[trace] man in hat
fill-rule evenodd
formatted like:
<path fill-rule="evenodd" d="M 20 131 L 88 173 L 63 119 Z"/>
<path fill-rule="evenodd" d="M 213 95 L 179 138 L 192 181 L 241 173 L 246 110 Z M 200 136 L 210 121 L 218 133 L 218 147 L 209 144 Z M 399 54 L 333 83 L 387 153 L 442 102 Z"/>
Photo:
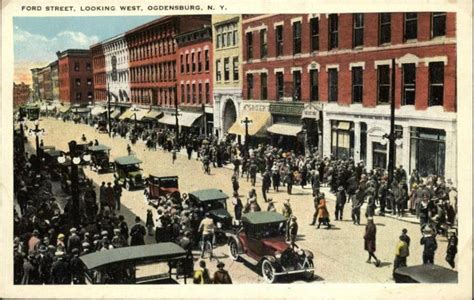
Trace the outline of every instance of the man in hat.
<path fill-rule="evenodd" d="M 424 245 L 423 256 L 423 264 L 434 264 L 434 258 L 435 252 L 437 249 L 437 244 L 436 239 L 433 235 L 433 231 L 431 227 L 428 225 L 424 227 L 423 232 L 423 236 L 420 241 L 420 245 Z"/>
<path fill-rule="evenodd" d="M 204 217 L 199 226 L 198 231 L 198 232 L 202 232 L 202 240 L 201 258 L 205 257 L 204 256 L 205 246 L 207 242 L 211 242 L 211 260 L 212 258 L 212 249 L 213 239 L 215 227 L 213 219 L 210 216 L 209 212 L 207 212 Z"/>
<path fill-rule="evenodd" d="M 296 216 L 292 215 L 288 230 L 289 232 L 291 246 L 294 248 L 295 247 L 295 243 L 298 232 L 298 227 L 297 220 Z"/>
<path fill-rule="evenodd" d="M 335 220 L 342 220 L 343 216 L 343 212 L 344 206 L 347 200 L 346 194 L 343 186 L 342 185 L 338 187 L 338 191 L 336 195 L 336 201 L 335 216 Z"/>
<path fill-rule="evenodd" d="M 141 221 L 140 217 L 137 216 L 135 219 L 135 224 L 130 230 L 130 234 L 131 240 L 130 244 L 131 246 L 140 245 L 145 245 L 145 242 L 144 237 L 146 234 L 146 230 L 144 226 L 140 223 Z"/>
<path fill-rule="evenodd" d="M 446 254 L 446 260 L 454 270 L 455 267 L 455 257 L 457 253 L 457 247 L 458 241 L 456 229 L 449 229 L 448 232 L 448 244 Z"/>
<path fill-rule="evenodd" d="M 147 209 L 146 224 L 147 229 L 149 237 L 153 235 L 153 228 L 155 224 L 154 225 L 153 216 L 151 209 Z"/>
<path fill-rule="evenodd" d="M 283 204 L 282 214 L 286 219 L 287 220 L 286 225 L 286 240 L 289 241 L 290 239 L 289 228 L 290 222 L 290 218 L 293 213 L 292 210 L 290 203 L 290 199 L 286 199 Z"/>
<path fill-rule="evenodd" d="M 128 244 L 128 240 L 129 236 L 128 226 L 123 215 L 119 215 L 118 220 L 119 218 L 119 226 L 121 235 L 124 239 L 126 243 L 127 244 Z"/>
<path fill-rule="evenodd" d="M 52 280 L 52 284 L 70 284 L 71 282 L 71 275 L 69 265 L 68 263 L 65 259 L 65 253 L 61 251 L 56 251 L 55 256 L 56 256 L 56 260 L 52 265 L 51 272 Z"/>
<path fill-rule="evenodd" d="M 53 257 L 49 255 L 48 251 L 48 247 L 42 244 L 39 248 L 39 254 L 36 256 L 36 260 L 38 264 L 38 270 L 40 281 L 43 284 L 49 284 L 50 282 L 50 274 L 51 268 L 53 261 Z"/>
<path fill-rule="evenodd" d="M 373 217 L 368 217 L 367 220 L 367 224 L 365 229 L 364 240 L 364 249 L 368 252 L 369 256 L 367 262 L 367 263 L 371 263 L 371 259 L 374 258 L 375 260 L 375 265 L 378 266 L 380 265 L 380 260 L 375 256 L 376 246 L 376 226 L 373 220 Z"/>
<path fill-rule="evenodd" d="M 409 239 L 407 235 L 402 233 L 403 234 L 399 236 L 399 240 L 396 246 L 394 265 L 393 271 L 394 273 L 396 269 L 400 267 L 406 267 L 407 265 L 407 258 L 409 255 Z"/>
<path fill-rule="evenodd" d="M 70 229 L 70 235 L 67 242 L 67 250 L 70 251 L 75 248 L 81 250 L 82 243 L 81 242 L 80 238 L 77 234 L 77 229 L 73 227 L 73 228 Z"/>
<path fill-rule="evenodd" d="M 36 251 L 39 246 L 41 241 L 39 238 L 39 231 L 36 229 L 34 229 L 32 235 L 28 241 L 28 253 Z"/>
<path fill-rule="evenodd" d="M 106 205 L 107 207 L 106 194 L 106 183 L 104 182 L 102 182 L 100 187 L 99 190 L 99 196 L 100 208 L 100 212 L 104 212 L 103 211 Z"/>
<path fill-rule="evenodd" d="M 119 228 L 116 228 L 112 231 L 114 231 L 114 235 L 111 241 L 112 246 L 115 248 L 119 248 L 124 247 L 126 246 L 126 242 L 124 238 L 122 236 Z"/>
<path fill-rule="evenodd" d="M 105 195 L 106 201 L 108 206 L 111 211 L 115 210 L 115 205 L 116 203 L 115 198 L 115 194 L 114 190 L 111 185 L 111 182 L 109 182 L 108 181 L 107 186 L 105 189 Z"/>
<path fill-rule="evenodd" d="M 32 284 L 36 284 L 40 281 L 38 271 L 37 263 L 35 257 L 33 253 L 31 253 L 25 257 L 23 265 L 23 275 L 22 279 L 21 284 L 25 285 Z"/>
<path fill-rule="evenodd" d="M 232 284 L 232 282 L 231 278 L 229 274 L 226 270 L 224 270 L 225 265 L 223 262 L 219 262 L 217 265 L 218 270 L 214 273 L 213 279 L 213 283 L 216 284 Z"/>
<path fill-rule="evenodd" d="M 73 283 L 74 284 L 85 284 L 85 281 L 83 264 L 79 258 L 79 254 L 80 252 L 78 248 L 74 248 L 73 250 L 72 248 L 72 257 L 69 264 L 70 266 L 70 270 Z"/>
<path fill-rule="evenodd" d="M 119 212 L 120 211 L 121 205 L 122 187 L 118 180 L 115 180 L 114 183 L 113 188 L 115 201 L 116 203 L 116 208 Z"/>

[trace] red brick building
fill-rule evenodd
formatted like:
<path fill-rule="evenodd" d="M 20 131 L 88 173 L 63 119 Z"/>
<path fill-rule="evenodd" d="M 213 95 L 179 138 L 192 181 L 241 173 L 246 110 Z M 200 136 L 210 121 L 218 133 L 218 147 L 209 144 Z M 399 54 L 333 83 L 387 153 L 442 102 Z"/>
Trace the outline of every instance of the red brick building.
<path fill-rule="evenodd" d="M 414 13 L 321 14 L 299 15 L 247 15 L 243 17 L 243 48 L 244 66 L 243 99 L 269 103 L 273 125 L 281 124 L 268 130 L 274 137 L 273 141 L 284 146 L 287 140 L 319 147 L 323 154 L 364 160 L 368 169 L 387 166 L 388 161 L 387 140 L 382 137 L 389 131 L 392 59 L 395 59 L 395 79 L 396 123 L 400 138 L 397 143 L 397 164 L 402 164 L 407 171 L 418 169 L 423 175 L 442 174 L 455 180 L 456 163 L 456 34 L 454 13 L 441 13 L 422 12 Z M 317 121 L 308 120 L 305 116 L 313 116 Z M 314 101 L 317 105 L 303 104 Z M 316 138 L 318 131 L 324 133 Z M 313 113 L 322 109 L 323 113 Z"/>
<path fill-rule="evenodd" d="M 59 99 L 62 102 L 73 104 L 87 104 L 94 101 L 94 88 L 92 67 L 91 54 L 90 50 L 84 49 L 69 49 L 62 52 L 57 52 L 59 68 L 59 90 L 60 88 Z"/>
<path fill-rule="evenodd" d="M 212 52 L 212 30 L 210 26 L 205 26 L 202 28 L 184 33 L 176 36 L 177 46 L 177 64 L 178 102 L 181 109 L 185 112 L 193 112 L 199 114 L 202 122 L 198 122 L 198 117 L 193 123 L 204 129 L 208 132 L 212 132 L 213 116 L 213 86 L 212 63 L 213 59 Z M 206 128 L 203 127 L 206 123 Z"/>
<path fill-rule="evenodd" d="M 106 70 L 105 57 L 102 45 L 102 43 L 91 45 L 90 49 L 93 71 L 94 96 L 95 101 L 103 102 L 107 102 L 107 95 L 106 74 Z"/>
<path fill-rule="evenodd" d="M 28 102 L 30 98 L 30 86 L 22 82 L 22 83 L 19 84 L 13 83 L 13 102 L 14 108 L 18 107 Z"/>

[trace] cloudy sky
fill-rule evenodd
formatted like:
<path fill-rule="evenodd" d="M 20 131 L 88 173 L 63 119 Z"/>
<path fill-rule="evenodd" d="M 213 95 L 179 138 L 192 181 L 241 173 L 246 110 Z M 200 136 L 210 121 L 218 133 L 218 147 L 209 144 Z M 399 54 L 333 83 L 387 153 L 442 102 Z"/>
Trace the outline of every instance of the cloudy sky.
<path fill-rule="evenodd" d="M 14 81 L 19 82 L 31 83 L 31 68 L 42 67 L 57 59 L 56 55 L 56 51 L 61 51 L 71 48 L 87 49 L 93 44 L 106 39 L 157 18 L 159 16 L 127 16 L 115 17 L 109 16 L 107 17 L 15 17 L 13 21 L 14 27 L 14 62 L 15 66 Z"/>

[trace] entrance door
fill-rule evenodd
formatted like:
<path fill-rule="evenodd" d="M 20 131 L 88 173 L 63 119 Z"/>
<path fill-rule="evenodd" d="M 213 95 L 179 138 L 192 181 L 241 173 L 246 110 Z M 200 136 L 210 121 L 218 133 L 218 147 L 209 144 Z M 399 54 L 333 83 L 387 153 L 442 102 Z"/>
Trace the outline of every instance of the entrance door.
<path fill-rule="evenodd" d="M 386 145 L 382 145 L 382 144 L 377 142 L 373 142 L 372 144 L 373 154 L 373 169 L 380 168 L 385 169 L 387 165 L 387 154 Z"/>

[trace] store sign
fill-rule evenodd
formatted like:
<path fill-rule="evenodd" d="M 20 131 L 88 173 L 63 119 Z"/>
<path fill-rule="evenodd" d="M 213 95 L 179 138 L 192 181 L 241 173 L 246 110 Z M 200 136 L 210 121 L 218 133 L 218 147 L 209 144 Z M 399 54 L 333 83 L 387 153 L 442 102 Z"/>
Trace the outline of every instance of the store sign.
<path fill-rule="evenodd" d="M 302 112 L 302 118 L 309 118 L 316 119 L 318 120 L 320 116 L 320 112 L 322 111 L 322 104 L 318 103 L 306 103 Z"/>
<path fill-rule="evenodd" d="M 273 114 L 287 115 L 294 116 L 301 116 L 303 109 L 304 108 L 303 103 L 299 102 L 293 103 L 286 103 L 283 102 L 279 103 L 272 103 L 270 107 L 270 112 Z"/>
<path fill-rule="evenodd" d="M 253 112 L 267 112 L 270 110 L 270 106 L 269 103 L 244 103 L 242 107 L 243 112 L 244 111 Z"/>

